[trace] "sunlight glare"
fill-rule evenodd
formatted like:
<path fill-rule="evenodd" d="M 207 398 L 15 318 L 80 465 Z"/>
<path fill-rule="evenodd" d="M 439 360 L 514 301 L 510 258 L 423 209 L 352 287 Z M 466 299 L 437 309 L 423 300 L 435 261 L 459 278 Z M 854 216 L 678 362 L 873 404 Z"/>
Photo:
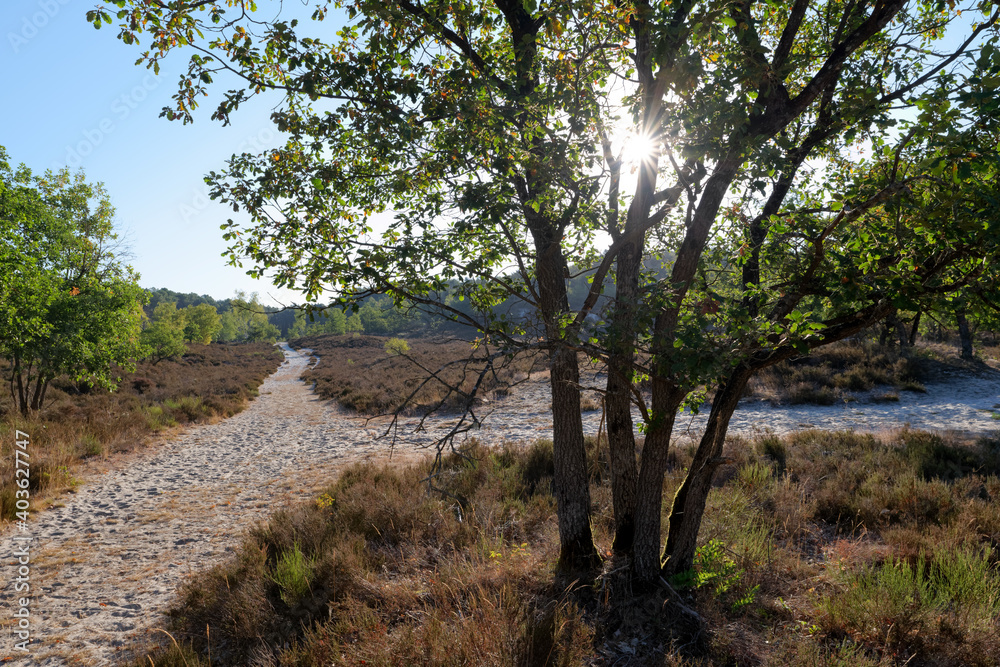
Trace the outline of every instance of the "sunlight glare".
<path fill-rule="evenodd" d="M 652 158 L 656 149 L 654 141 L 646 134 L 631 132 L 625 136 L 622 148 L 621 157 L 622 163 L 630 167 L 635 168 L 643 162 Z"/>

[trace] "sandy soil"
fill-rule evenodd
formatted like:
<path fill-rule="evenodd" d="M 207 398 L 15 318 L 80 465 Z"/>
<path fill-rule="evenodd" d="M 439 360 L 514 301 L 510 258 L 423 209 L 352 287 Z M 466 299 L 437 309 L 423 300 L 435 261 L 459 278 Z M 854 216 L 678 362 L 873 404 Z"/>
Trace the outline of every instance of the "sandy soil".
<path fill-rule="evenodd" d="M 0 537 L 0 552 L 5 564 L 0 582 L 0 658 L 33 665 L 108 664 L 133 640 L 166 625 L 162 614 L 180 585 L 199 570 L 220 560 L 237 545 L 242 531 L 288 501 L 314 496 L 347 461 L 387 457 L 389 439 L 384 436 L 388 420 L 363 420 L 319 399 L 297 378 L 310 359 L 284 346 L 287 362 L 261 386 L 260 397 L 239 415 L 218 423 L 188 428 L 144 455 L 107 463 L 107 469 L 52 508 L 32 515 L 25 533 L 9 526 Z M 734 418 L 729 432 L 751 434 L 768 429 L 778 433 L 805 428 L 882 430 L 907 424 L 917 428 L 993 433 L 1000 425 L 1000 372 L 972 377 L 956 377 L 928 387 L 927 394 L 902 392 L 897 403 L 859 402 L 827 407 L 799 406 L 778 409 L 761 403 L 743 405 Z M 487 425 L 471 433 L 484 442 L 526 442 L 551 435 L 548 390 L 541 378 L 518 387 L 508 398 L 484 404 L 479 413 Z M 30 537 L 30 653 L 15 650 L 15 598 L 25 594 L 14 592 L 20 537 Z M 408 459 L 419 455 L 454 424 L 454 418 L 427 419 L 421 432 L 413 432 L 420 420 L 402 419 L 395 432 L 394 458 Z M 705 417 L 685 415 L 677 424 L 682 431 L 697 433 Z M 586 432 L 597 434 L 602 413 L 595 411 L 584 414 Z"/>
<path fill-rule="evenodd" d="M 927 385 L 926 393 L 879 389 L 854 396 L 858 400 L 828 406 L 802 405 L 775 407 L 764 401 L 744 400 L 731 420 L 728 434 L 753 435 L 765 432 L 780 434 L 810 428 L 832 430 L 845 429 L 876 432 L 907 426 L 917 429 L 952 431 L 981 435 L 1000 432 L 1000 372 L 984 370 L 977 374 L 957 373 L 940 375 L 938 382 Z M 530 440 L 539 437 L 551 437 L 549 392 L 544 382 L 531 382 L 498 404 L 478 436 L 485 440 L 508 439 L 512 441 Z M 707 419 L 709 405 L 700 414 L 682 413 L 675 424 L 675 438 L 699 437 Z M 596 434 L 600 427 L 601 411 L 584 412 L 584 427 L 587 434 Z M 599 374 L 584 382 L 589 386 L 604 386 L 604 377 Z M 898 401 L 881 401 L 877 398 L 888 393 L 898 395 Z M 634 411 L 634 421 L 639 422 L 639 411 Z"/>

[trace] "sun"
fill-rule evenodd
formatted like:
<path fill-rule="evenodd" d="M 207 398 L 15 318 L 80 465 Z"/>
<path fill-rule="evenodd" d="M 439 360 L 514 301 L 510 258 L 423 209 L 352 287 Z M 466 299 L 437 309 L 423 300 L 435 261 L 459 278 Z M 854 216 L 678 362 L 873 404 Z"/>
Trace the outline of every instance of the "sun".
<path fill-rule="evenodd" d="M 657 152 L 657 147 L 655 141 L 650 135 L 639 132 L 629 132 L 624 135 L 622 142 L 621 156 L 620 158 L 623 164 L 633 169 L 638 167 L 642 163 L 652 160 Z"/>

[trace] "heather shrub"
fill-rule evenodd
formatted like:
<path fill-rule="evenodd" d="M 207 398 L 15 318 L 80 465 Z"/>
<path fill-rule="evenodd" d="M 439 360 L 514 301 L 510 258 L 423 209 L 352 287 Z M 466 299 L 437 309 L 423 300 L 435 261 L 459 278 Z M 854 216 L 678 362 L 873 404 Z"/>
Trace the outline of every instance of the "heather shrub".
<path fill-rule="evenodd" d="M 400 410 L 410 413 L 423 413 L 439 409 L 447 411 L 465 409 L 468 395 L 483 373 L 479 398 L 502 392 L 529 372 L 543 368 L 542 357 L 528 356 L 507 359 L 502 357 L 486 362 L 491 351 L 461 340 L 434 341 L 423 339 L 404 340 L 360 335 L 319 335 L 291 340 L 293 347 L 311 349 L 321 361 L 302 375 L 303 380 L 314 385 L 314 389 L 320 396 L 336 401 L 346 408 L 365 414 L 382 414 Z"/>

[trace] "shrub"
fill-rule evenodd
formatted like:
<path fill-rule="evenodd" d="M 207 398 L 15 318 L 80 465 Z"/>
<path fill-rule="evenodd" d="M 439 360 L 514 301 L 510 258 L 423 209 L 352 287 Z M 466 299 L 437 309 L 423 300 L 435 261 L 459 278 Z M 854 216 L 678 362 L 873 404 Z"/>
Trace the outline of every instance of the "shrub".
<path fill-rule="evenodd" d="M 995 545 L 1000 529 L 1000 478 L 985 473 L 999 448 L 996 442 L 962 443 L 947 437 L 907 432 L 884 438 L 850 432 L 811 431 L 756 440 L 757 458 L 743 439 L 727 441 L 723 468 L 708 499 L 695 568 L 675 579 L 681 598 L 659 591 L 643 595 L 621 577 L 621 561 L 611 554 L 604 573 L 589 585 L 551 577 L 559 547 L 552 492 L 552 443 L 541 440 L 526 448 L 477 446 L 445 456 L 428 488 L 428 464 L 406 468 L 358 464 L 345 469 L 338 480 L 311 502 L 278 511 L 266 526 L 254 529 L 231 560 L 192 579 L 173 615 L 172 634 L 193 643 L 152 660 L 156 664 L 204 664 L 210 635 L 212 664 L 405 664 L 438 665 L 489 664 L 658 664 L 678 666 L 738 664 L 837 665 L 1000 665 L 1000 647 L 993 638 L 1000 615 Z M 586 439 L 596 542 L 608 549 L 613 527 L 605 441 Z M 976 472 L 943 466 L 954 479 L 921 476 L 952 456 L 953 449 L 977 460 Z M 707 638 L 693 643 L 671 600 L 695 608 L 704 623 L 690 632 Z M 680 469 L 668 471 L 663 495 L 672 495 L 683 476 Z M 689 455 L 678 449 L 677 467 L 690 463 Z M 626 597 L 624 607 L 610 607 L 608 599 Z M 787 471 L 775 474 L 783 455 Z"/>
<path fill-rule="evenodd" d="M 756 451 L 761 455 L 769 458 L 776 463 L 778 472 L 783 472 L 786 466 L 787 452 L 784 441 L 780 438 L 774 435 L 770 435 L 758 439 L 755 445 Z"/>
<path fill-rule="evenodd" d="M 210 651 L 215 664 L 245 664 L 265 657 L 277 664 L 339 664 L 338 657 L 348 651 L 356 664 L 482 664 L 482 655 L 492 656 L 491 664 L 580 664 L 589 651 L 591 631 L 576 606 L 542 584 L 543 563 L 558 556 L 558 541 L 539 538 L 539 531 L 552 527 L 549 521 L 526 522 L 528 505 L 506 503 L 506 474 L 533 479 L 547 447 L 539 447 L 530 463 L 524 452 L 511 449 L 474 451 L 475 457 L 449 457 L 445 467 L 454 475 L 439 475 L 438 483 L 444 493 L 426 493 L 426 465 L 404 468 L 357 464 L 349 467 L 317 500 L 278 511 L 266 526 L 254 529 L 232 558 L 188 583 L 180 607 L 173 612 L 173 636 L 191 637 L 192 644 L 149 657 L 156 664 L 175 664 Z M 468 494 L 471 512 L 456 513 L 453 495 Z M 551 518 L 553 500 L 544 484 L 535 491 L 546 500 L 543 515 Z"/>
<path fill-rule="evenodd" d="M 85 434 L 81 440 L 81 447 L 82 457 L 100 456 L 103 452 L 103 448 L 99 440 L 93 434 Z"/>
<path fill-rule="evenodd" d="M 309 592 L 310 584 L 313 574 L 314 563 L 305 557 L 298 544 L 294 543 L 292 549 L 283 553 L 278 560 L 271 579 L 279 586 L 281 599 L 290 606 L 294 604 Z"/>
<path fill-rule="evenodd" d="M 753 602 L 760 586 L 754 586 L 737 596 L 731 594 L 737 589 L 742 577 L 742 573 L 734 560 L 728 556 L 724 545 L 718 540 L 712 540 L 696 549 L 693 569 L 671 576 L 671 584 L 680 589 L 710 587 L 715 596 L 732 598 L 729 602 L 732 609 L 736 610 Z"/>
<path fill-rule="evenodd" d="M 771 400 L 775 403 L 809 403 L 830 405 L 841 400 L 850 400 L 849 392 L 869 391 L 881 386 L 893 386 L 899 390 L 923 392 L 927 389 L 918 381 L 923 366 L 930 363 L 900 356 L 898 349 L 876 345 L 871 342 L 840 342 L 808 355 L 779 363 L 762 371 L 753 377 L 748 384 L 747 393 Z M 882 392 L 885 397 L 893 394 Z"/>
<path fill-rule="evenodd" d="M 892 559 L 854 571 L 847 571 L 843 576 L 844 591 L 828 599 L 826 606 L 831 622 L 857 633 L 870 641 L 885 641 L 891 649 L 896 647 L 919 648 L 941 627 L 940 619 L 945 616 L 966 631 L 990 631 L 1000 609 L 1000 583 L 988 549 L 977 552 L 962 550 L 941 552 L 929 561 L 922 555 L 913 563 Z"/>
<path fill-rule="evenodd" d="M 410 351 L 410 347 L 406 340 L 398 338 L 392 338 L 385 342 L 384 349 L 387 354 L 391 356 L 404 355 Z"/>

